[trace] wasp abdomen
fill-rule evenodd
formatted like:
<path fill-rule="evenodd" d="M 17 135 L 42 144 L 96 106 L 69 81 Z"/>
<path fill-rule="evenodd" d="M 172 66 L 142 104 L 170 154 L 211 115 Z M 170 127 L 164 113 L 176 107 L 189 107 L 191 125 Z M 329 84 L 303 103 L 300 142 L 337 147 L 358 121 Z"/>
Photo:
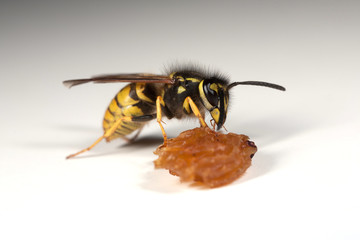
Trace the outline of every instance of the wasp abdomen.
<path fill-rule="evenodd" d="M 151 85 L 142 83 L 132 83 L 127 85 L 117 93 L 117 94 L 113 99 L 106 110 L 103 122 L 103 128 L 105 132 L 111 128 L 116 121 L 124 117 L 139 117 L 156 113 L 156 95 Z M 123 120 L 112 135 L 106 138 L 107 141 L 110 141 L 116 138 L 123 137 L 142 127 L 146 124 L 146 121 L 132 121 L 127 119 Z"/>

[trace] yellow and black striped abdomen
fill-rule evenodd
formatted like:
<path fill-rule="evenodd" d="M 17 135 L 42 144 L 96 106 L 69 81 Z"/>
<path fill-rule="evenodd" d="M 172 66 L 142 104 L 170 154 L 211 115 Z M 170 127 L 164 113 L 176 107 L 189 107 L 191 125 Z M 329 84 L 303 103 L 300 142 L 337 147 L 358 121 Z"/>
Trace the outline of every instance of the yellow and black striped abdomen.
<path fill-rule="evenodd" d="M 154 114 L 156 111 L 156 94 L 152 89 L 152 85 L 141 83 L 132 83 L 127 85 L 117 93 L 117 94 L 111 102 L 105 113 L 103 122 L 103 126 L 104 132 L 110 129 L 117 120 L 125 116 L 130 117 L 137 117 L 141 116 Z M 147 123 L 142 121 L 131 121 L 127 119 L 122 121 L 119 126 L 114 133 L 105 140 L 110 141 L 116 138 L 123 137 L 142 127 Z"/>

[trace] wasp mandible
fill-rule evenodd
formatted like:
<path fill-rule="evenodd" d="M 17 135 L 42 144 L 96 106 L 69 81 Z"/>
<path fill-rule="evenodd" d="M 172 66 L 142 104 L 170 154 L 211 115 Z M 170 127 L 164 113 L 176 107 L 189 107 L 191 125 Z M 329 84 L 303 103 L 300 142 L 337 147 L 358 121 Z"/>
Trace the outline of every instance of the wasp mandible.
<path fill-rule="evenodd" d="M 184 68 L 186 69 L 173 70 L 169 75 L 159 75 L 143 73 L 126 74 L 106 75 L 85 79 L 68 80 L 63 82 L 65 86 L 70 87 L 90 82 L 97 83 L 105 83 L 128 82 L 130 83 L 122 88 L 111 101 L 104 115 L 103 124 L 104 134 L 99 138 L 90 146 L 74 154 L 68 155 L 66 159 L 71 158 L 91 149 L 102 140 L 104 139 L 108 142 L 114 139 L 119 138 L 128 139 L 125 137 L 138 129 L 137 135 L 145 124 L 151 120 L 156 119 L 161 129 L 165 145 L 167 140 L 167 136 L 162 123 L 162 115 L 164 115 L 169 119 L 175 118 L 181 119 L 187 116 L 196 116 L 199 120 L 202 127 L 208 126 L 204 120 L 205 111 L 208 111 L 215 122 L 217 126 L 217 130 L 221 129 L 226 119 L 229 100 L 229 90 L 238 85 L 253 85 L 267 87 L 279 90 L 285 91 L 285 88 L 279 85 L 260 81 L 246 81 L 229 83 L 226 77 L 218 73 L 210 74 L 195 68 Z"/>

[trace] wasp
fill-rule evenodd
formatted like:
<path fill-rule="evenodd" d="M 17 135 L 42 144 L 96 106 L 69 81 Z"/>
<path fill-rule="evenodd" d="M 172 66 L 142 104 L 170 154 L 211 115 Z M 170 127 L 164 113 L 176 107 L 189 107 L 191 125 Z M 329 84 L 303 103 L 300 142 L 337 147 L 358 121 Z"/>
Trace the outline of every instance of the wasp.
<path fill-rule="evenodd" d="M 175 118 L 180 119 L 189 116 L 198 118 L 202 127 L 206 127 L 207 125 L 204 120 L 205 112 L 209 112 L 217 127 L 217 131 L 221 129 L 226 119 L 229 101 L 229 91 L 234 87 L 238 85 L 253 85 L 267 87 L 279 90 L 285 91 L 285 87 L 272 83 L 257 81 L 230 82 L 225 76 L 218 73 L 211 74 L 196 68 L 183 68 L 185 69 L 174 70 L 166 75 L 160 75 L 144 73 L 124 74 L 104 75 L 86 79 L 79 79 L 63 81 L 64 85 L 70 88 L 74 86 L 90 82 L 95 83 L 109 83 L 128 82 L 129 84 L 122 88 L 111 101 L 105 113 L 103 121 L 103 126 L 104 134 L 99 138 L 90 146 L 74 154 L 68 155 L 66 159 L 74 157 L 93 148 L 97 144 L 104 139 L 108 142 L 118 138 L 122 138 L 126 140 L 128 135 L 137 130 L 136 137 L 145 124 L 150 121 L 156 119 L 161 129 L 164 140 L 166 146 L 167 136 L 162 123 L 162 116 L 164 115 L 169 119 Z"/>

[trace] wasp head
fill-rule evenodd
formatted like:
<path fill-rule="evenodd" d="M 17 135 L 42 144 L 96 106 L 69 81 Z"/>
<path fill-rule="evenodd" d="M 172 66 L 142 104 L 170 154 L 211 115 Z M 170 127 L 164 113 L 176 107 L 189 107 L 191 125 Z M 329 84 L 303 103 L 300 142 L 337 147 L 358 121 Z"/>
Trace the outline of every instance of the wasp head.
<path fill-rule="evenodd" d="M 227 90 L 226 83 L 219 79 L 214 77 L 208 79 L 202 80 L 199 85 L 200 98 L 202 102 L 205 107 L 210 113 L 212 117 L 217 125 L 217 130 L 219 130 L 223 125 L 226 119 L 229 95 Z"/>
<path fill-rule="evenodd" d="M 234 87 L 238 85 L 250 85 L 261 86 L 275 89 L 283 91 L 287 90 L 285 88 L 279 85 L 271 83 L 258 81 L 251 81 L 235 82 L 228 85 L 224 80 L 214 77 L 212 77 L 201 81 L 199 85 L 199 89 L 201 100 L 205 107 L 210 113 L 217 125 L 217 130 L 219 130 L 223 125 L 226 119 L 228 105 L 229 95 L 229 90 Z"/>

